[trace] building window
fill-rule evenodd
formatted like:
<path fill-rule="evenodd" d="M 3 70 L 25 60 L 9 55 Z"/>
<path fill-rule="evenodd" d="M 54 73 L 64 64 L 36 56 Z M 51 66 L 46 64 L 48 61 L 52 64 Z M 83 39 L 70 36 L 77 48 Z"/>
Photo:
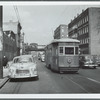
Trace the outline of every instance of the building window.
<path fill-rule="evenodd" d="M 82 40 L 80 40 L 80 44 L 82 44 Z"/>
<path fill-rule="evenodd" d="M 86 28 L 86 33 L 88 33 L 88 25 Z"/>
<path fill-rule="evenodd" d="M 79 36 L 80 34 L 80 29 L 79 31 Z"/>
<path fill-rule="evenodd" d="M 87 43 L 89 43 L 89 38 L 87 38 Z"/>
<path fill-rule="evenodd" d="M 83 27 L 82 29 L 82 35 L 83 33 Z"/>
<path fill-rule="evenodd" d="M 86 26 L 85 28 L 85 34 L 86 32 Z"/>
<path fill-rule="evenodd" d="M 84 38 L 83 40 L 83 45 L 84 43 Z"/>
<path fill-rule="evenodd" d="M 84 21 L 85 24 L 85 16 L 83 21 Z"/>
<path fill-rule="evenodd" d="M 88 21 L 88 14 L 86 17 L 86 21 Z"/>
<path fill-rule="evenodd" d="M 89 32 L 88 25 L 87 27 L 87 32 Z"/>
<path fill-rule="evenodd" d="M 83 45 L 84 43 L 84 38 L 83 40 Z"/>
<path fill-rule="evenodd" d="M 85 37 L 85 39 L 85 45 L 87 42 Z"/>
<path fill-rule="evenodd" d="M 87 21 L 86 20 L 86 16 L 85 19 L 85 24 Z"/>
<path fill-rule="evenodd" d="M 81 29 L 80 31 L 80 36 L 81 34 Z"/>

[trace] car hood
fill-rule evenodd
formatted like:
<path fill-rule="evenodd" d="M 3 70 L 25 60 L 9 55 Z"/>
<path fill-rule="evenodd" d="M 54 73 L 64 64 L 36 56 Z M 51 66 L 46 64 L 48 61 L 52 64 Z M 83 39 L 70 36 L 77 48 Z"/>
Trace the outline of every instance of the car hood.
<path fill-rule="evenodd" d="M 12 64 L 11 68 L 12 67 L 14 67 L 19 69 L 22 68 L 26 69 L 27 68 L 32 67 L 36 67 L 36 64 L 34 63 L 18 63 L 16 64 Z"/>

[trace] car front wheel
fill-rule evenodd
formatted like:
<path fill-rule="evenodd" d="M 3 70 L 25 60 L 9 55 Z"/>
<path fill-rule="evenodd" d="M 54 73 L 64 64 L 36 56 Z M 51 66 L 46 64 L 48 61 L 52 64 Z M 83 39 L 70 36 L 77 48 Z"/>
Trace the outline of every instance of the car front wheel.
<path fill-rule="evenodd" d="M 96 69 L 96 66 L 94 66 L 94 69 Z"/>

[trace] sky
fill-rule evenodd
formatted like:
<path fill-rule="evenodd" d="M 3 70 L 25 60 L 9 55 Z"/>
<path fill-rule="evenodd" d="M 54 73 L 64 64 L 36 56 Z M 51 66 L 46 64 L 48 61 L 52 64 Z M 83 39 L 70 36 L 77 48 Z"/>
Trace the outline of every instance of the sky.
<path fill-rule="evenodd" d="M 77 5 L 73 5 L 73 3 L 69 5 L 62 4 L 60 5 L 33 5 L 35 4 L 31 5 L 25 4 L 20 5 L 16 5 L 17 8 L 19 13 L 22 28 L 22 32 L 26 33 L 25 34 L 24 39 L 25 43 L 38 43 L 40 45 L 45 45 L 49 43 L 53 40 L 54 31 L 60 24 L 64 24 L 68 25 L 69 22 L 70 24 L 71 19 L 75 19 L 73 18 L 82 12 L 82 9 L 87 9 L 89 7 L 100 7 L 100 5 L 85 5 L 87 4 L 83 5 L 79 4 Z M 16 21 L 18 20 L 16 16 L 15 10 L 13 5 L 4 5 L 3 8 L 3 22 L 8 22 L 10 20 Z"/>

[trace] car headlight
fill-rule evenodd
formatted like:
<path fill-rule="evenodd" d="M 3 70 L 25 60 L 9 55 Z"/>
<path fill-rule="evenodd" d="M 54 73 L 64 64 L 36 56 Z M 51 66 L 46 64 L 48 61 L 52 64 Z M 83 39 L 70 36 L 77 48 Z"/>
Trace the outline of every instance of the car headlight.
<path fill-rule="evenodd" d="M 31 71 L 37 71 L 36 68 L 31 68 Z"/>
<path fill-rule="evenodd" d="M 89 64 L 89 62 L 85 62 L 85 64 Z"/>
<path fill-rule="evenodd" d="M 31 74 L 37 74 L 37 68 L 35 67 L 36 68 L 31 68 Z"/>
<path fill-rule="evenodd" d="M 12 75 L 14 73 L 14 69 L 9 69 L 9 71 Z"/>

